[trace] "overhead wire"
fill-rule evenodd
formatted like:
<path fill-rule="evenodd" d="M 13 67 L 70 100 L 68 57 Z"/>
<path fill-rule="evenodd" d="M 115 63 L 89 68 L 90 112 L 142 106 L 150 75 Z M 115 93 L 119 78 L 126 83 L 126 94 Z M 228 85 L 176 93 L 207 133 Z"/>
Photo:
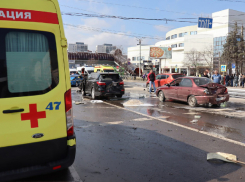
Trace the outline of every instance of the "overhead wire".
<path fill-rule="evenodd" d="M 107 33 L 113 34 L 120 35 L 128 36 L 137 38 L 141 37 L 142 38 L 152 39 L 161 40 L 165 40 L 163 39 L 165 38 L 156 36 L 154 37 L 149 35 L 139 34 L 131 34 L 127 32 L 116 31 L 114 30 L 104 29 L 91 27 L 83 25 L 76 25 L 64 23 L 65 26 L 68 26 L 80 29 L 88 30 L 93 31 Z"/>
<path fill-rule="evenodd" d="M 170 22 L 168 21 L 179 22 L 184 22 L 193 23 L 197 23 L 197 22 L 182 20 L 171 19 L 165 18 L 148 18 L 132 17 L 127 17 L 121 16 L 109 15 L 95 14 L 79 13 L 66 13 L 62 12 L 61 14 L 63 15 L 74 16 L 82 16 L 89 17 L 106 18 L 112 18 L 126 20 L 141 20 L 158 21 L 163 21 Z"/>
<path fill-rule="evenodd" d="M 61 6 L 73 9 L 82 10 L 82 11 L 94 13 L 102 15 L 102 14 L 97 12 L 85 10 L 80 8 L 77 8 L 65 5 L 59 5 Z M 156 26 L 156 24 L 152 24 L 147 22 L 145 22 L 134 20 L 130 20 L 136 22 L 143 24 L 151 25 Z"/>
<path fill-rule="evenodd" d="M 105 2 L 92 0 L 77 0 L 80 1 L 84 1 L 96 3 L 105 4 L 113 5 L 117 6 L 121 6 L 134 8 L 143 9 L 158 11 L 162 11 L 167 12 L 181 14 L 186 14 L 190 15 L 197 16 L 197 14 L 193 13 L 194 14 L 182 12 L 177 11 L 173 11 L 161 9 L 155 8 L 144 7 L 138 6 L 129 5 L 114 3 Z"/>

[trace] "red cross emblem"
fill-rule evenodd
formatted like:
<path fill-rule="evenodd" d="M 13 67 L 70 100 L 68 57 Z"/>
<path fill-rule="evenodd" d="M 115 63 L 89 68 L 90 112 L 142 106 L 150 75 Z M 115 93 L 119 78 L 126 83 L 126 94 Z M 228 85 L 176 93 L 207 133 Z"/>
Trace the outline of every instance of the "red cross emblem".
<path fill-rule="evenodd" d="M 22 113 L 21 115 L 21 119 L 22 121 L 26 120 L 30 120 L 31 124 L 31 128 L 37 128 L 38 126 L 38 119 L 41 119 L 46 118 L 46 111 L 37 112 L 37 104 L 29 104 L 29 108 L 30 112 L 28 113 Z"/>

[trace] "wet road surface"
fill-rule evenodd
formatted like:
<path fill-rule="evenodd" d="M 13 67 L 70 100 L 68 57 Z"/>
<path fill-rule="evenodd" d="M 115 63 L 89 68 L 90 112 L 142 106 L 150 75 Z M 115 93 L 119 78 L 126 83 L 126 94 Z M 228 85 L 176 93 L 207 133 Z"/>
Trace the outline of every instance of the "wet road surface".
<path fill-rule="evenodd" d="M 72 167 L 75 171 L 75 178 L 73 170 L 67 170 L 48 175 L 22 180 L 23 181 L 84 181 L 88 182 L 121 181 L 131 181 L 135 182 L 154 181 L 174 182 L 185 181 L 187 182 L 194 181 L 202 182 L 207 181 L 244 181 L 245 177 L 244 170 L 244 166 L 236 164 L 220 162 L 207 162 L 207 152 L 224 152 L 234 154 L 238 156 L 239 160 L 245 161 L 244 148 L 245 135 L 244 131 L 245 127 L 244 123 L 243 110 L 244 106 L 243 101 L 226 103 L 220 108 L 206 108 L 200 107 L 194 108 L 190 108 L 186 103 L 169 101 L 165 102 L 160 102 L 157 97 L 151 96 L 145 91 L 140 84 L 131 85 L 126 83 L 125 87 L 127 92 L 122 99 L 110 98 L 112 99 L 104 99 L 102 103 L 91 103 L 90 97 L 86 96 L 83 100 L 80 93 L 76 92 L 76 88 L 72 89 L 73 98 L 74 118 L 75 130 L 77 138 L 77 150 L 76 159 Z M 133 99 L 141 103 L 139 106 L 124 106 L 124 104 Z M 76 101 L 84 101 L 82 104 L 76 105 Z"/>

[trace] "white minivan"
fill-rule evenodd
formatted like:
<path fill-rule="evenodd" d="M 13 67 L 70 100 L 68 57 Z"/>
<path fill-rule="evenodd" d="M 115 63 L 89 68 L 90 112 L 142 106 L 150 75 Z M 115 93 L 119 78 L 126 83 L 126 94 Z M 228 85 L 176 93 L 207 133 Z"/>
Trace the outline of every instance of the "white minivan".
<path fill-rule="evenodd" d="M 94 67 L 92 66 L 83 66 L 81 67 L 77 67 L 77 71 L 80 72 L 82 73 L 80 74 L 88 74 L 88 75 L 92 73 L 93 71 L 94 73 Z"/>

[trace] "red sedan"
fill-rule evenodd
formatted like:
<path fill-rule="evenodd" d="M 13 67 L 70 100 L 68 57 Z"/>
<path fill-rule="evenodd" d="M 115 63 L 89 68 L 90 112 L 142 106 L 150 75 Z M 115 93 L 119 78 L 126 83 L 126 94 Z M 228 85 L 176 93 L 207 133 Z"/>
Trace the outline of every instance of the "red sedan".
<path fill-rule="evenodd" d="M 177 73 L 165 73 L 163 74 L 159 74 L 156 76 L 155 83 L 156 88 L 162 86 L 171 82 L 177 78 L 185 76 L 183 74 Z M 149 81 L 147 81 L 146 86 L 147 90 L 149 90 Z"/>
<path fill-rule="evenodd" d="M 203 105 L 211 103 L 211 104 L 216 106 L 220 106 L 220 102 L 221 103 L 229 101 L 229 95 L 226 87 L 222 85 L 216 83 L 212 83 L 212 80 L 209 79 L 204 77 L 183 77 L 177 79 L 166 85 L 158 88 L 156 92 L 157 96 L 158 96 L 160 101 L 165 101 L 165 99 L 170 99 L 183 101 L 187 102 L 190 106 L 194 107 L 198 105 L 199 104 Z"/>

